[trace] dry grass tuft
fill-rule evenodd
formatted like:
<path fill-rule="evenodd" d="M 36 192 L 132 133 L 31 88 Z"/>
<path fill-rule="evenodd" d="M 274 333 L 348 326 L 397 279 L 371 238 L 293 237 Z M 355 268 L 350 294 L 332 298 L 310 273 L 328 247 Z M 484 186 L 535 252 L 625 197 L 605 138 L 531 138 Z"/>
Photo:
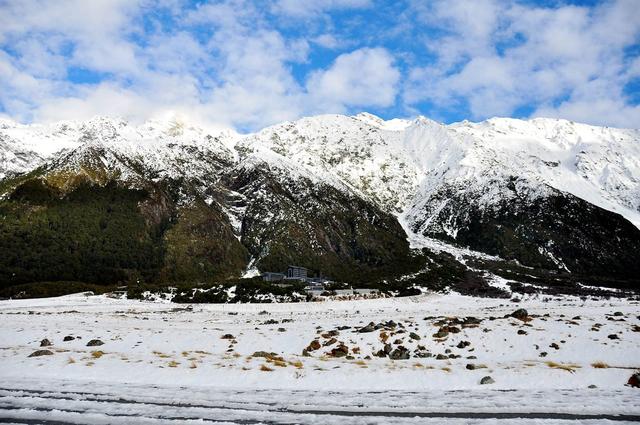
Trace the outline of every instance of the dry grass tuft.
<path fill-rule="evenodd" d="M 174 360 L 173 360 L 171 361 L 167 364 L 167 366 L 172 368 L 176 368 L 180 363 Z"/>
<path fill-rule="evenodd" d="M 71 364 L 77 363 L 76 362 L 76 361 L 73 357 L 69 357 L 68 362 L 66 363 Z"/>
<path fill-rule="evenodd" d="M 443 367 L 440 369 L 446 372 L 451 372 L 451 368 L 447 367 Z"/>
<path fill-rule="evenodd" d="M 299 360 L 295 361 L 290 361 L 289 364 L 299 369 L 303 368 L 303 363 Z"/>
<path fill-rule="evenodd" d="M 287 367 L 287 363 L 283 360 L 274 359 L 272 362 L 275 366 L 282 367 Z"/>
<path fill-rule="evenodd" d="M 273 369 L 263 364 L 260 366 L 260 370 L 262 371 L 269 372 L 273 371 Z"/>
<path fill-rule="evenodd" d="M 600 362 L 595 362 L 590 365 L 594 368 L 603 369 L 605 369 L 611 367 L 606 363 L 599 361 Z"/>
<path fill-rule="evenodd" d="M 190 364 L 189 368 L 192 369 L 198 368 L 197 367 L 197 365 L 195 361 L 192 361 Z"/>
<path fill-rule="evenodd" d="M 576 369 L 580 368 L 580 366 L 575 364 L 563 364 L 551 361 L 548 361 L 544 363 L 546 363 L 548 367 L 556 369 L 559 369 L 567 371 L 571 373 L 574 373 Z"/>
<path fill-rule="evenodd" d="M 92 350 L 91 355 L 94 359 L 98 359 L 102 357 L 105 353 L 103 351 L 97 350 L 98 351 L 93 351 Z"/>

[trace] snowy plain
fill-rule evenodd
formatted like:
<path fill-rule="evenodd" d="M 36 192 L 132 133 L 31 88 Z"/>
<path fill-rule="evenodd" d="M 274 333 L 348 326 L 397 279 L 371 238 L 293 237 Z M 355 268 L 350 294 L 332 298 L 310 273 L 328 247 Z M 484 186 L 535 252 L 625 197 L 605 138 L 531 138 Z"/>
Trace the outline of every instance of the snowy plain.
<path fill-rule="evenodd" d="M 502 299 L 481 299 L 452 294 L 429 294 L 416 297 L 281 304 L 186 305 L 128 300 L 78 294 L 59 298 L 0 301 L 0 422 L 27 423 L 417 423 L 624 423 L 640 419 L 640 389 L 624 386 L 632 373 L 640 368 L 640 302 L 630 300 L 532 296 L 516 303 Z M 411 358 L 404 360 L 375 357 L 384 340 L 394 348 L 407 347 Z M 371 322 L 384 325 L 391 321 L 396 325 L 367 332 L 356 332 Z M 529 311 L 526 321 L 507 316 L 521 307 Z M 457 327 L 459 331 L 442 337 L 433 336 L 444 326 Z M 342 344 L 348 348 L 348 356 L 334 357 L 330 352 Z M 28 357 L 39 349 L 49 349 L 53 355 Z M 316 338 L 321 348 L 302 352 Z M 100 339 L 105 345 L 87 347 L 91 339 Z M 484 376 L 491 376 L 495 383 L 480 385 Z M 51 347 L 40 347 L 41 339 L 51 340 Z M 455 326 L 455 322 L 471 317 L 476 318 Z M 63 342 L 65 335 L 76 339 Z"/>

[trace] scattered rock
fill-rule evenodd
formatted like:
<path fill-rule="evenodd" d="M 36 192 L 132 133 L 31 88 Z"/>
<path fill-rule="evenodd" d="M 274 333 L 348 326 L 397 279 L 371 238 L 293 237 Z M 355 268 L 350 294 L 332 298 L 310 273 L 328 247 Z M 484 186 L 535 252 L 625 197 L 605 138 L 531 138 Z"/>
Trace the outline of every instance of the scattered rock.
<path fill-rule="evenodd" d="M 66 342 L 71 341 L 76 339 L 75 337 L 68 335 L 63 338 L 63 341 Z"/>
<path fill-rule="evenodd" d="M 27 356 L 30 357 L 36 357 L 48 355 L 52 355 L 54 354 L 52 351 L 48 350 L 38 350 Z"/>
<path fill-rule="evenodd" d="M 449 333 L 448 332 L 441 329 L 436 333 L 432 336 L 439 339 L 448 337 Z"/>
<path fill-rule="evenodd" d="M 410 358 L 410 354 L 408 349 L 401 345 L 402 346 L 399 346 L 389 354 L 389 357 L 393 360 L 405 360 Z"/>
<path fill-rule="evenodd" d="M 542 352 L 538 355 L 541 357 L 546 357 L 548 353 L 546 352 Z"/>
<path fill-rule="evenodd" d="M 630 387 L 640 388 L 640 372 L 636 372 L 630 377 L 627 383 L 627 385 L 632 386 Z"/>
<path fill-rule="evenodd" d="M 463 319 L 462 326 L 465 327 L 470 327 L 479 325 L 481 323 L 481 319 L 479 319 L 475 317 L 470 316 Z"/>
<path fill-rule="evenodd" d="M 95 339 L 91 340 L 85 345 L 91 347 L 95 346 L 99 346 L 104 345 L 104 344 L 105 343 L 98 339 Z"/>
<path fill-rule="evenodd" d="M 223 339 L 227 339 L 231 340 L 235 338 L 234 337 L 232 334 L 225 334 L 220 338 Z"/>
<path fill-rule="evenodd" d="M 449 357 L 443 354 L 439 354 L 436 356 L 436 360 L 447 360 Z"/>
<path fill-rule="evenodd" d="M 417 340 L 421 340 L 421 337 L 417 334 L 414 332 L 410 332 L 409 335 L 410 339 Z"/>
<path fill-rule="evenodd" d="M 321 345 L 319 341 L 317 340 L 313 340 L 306 349 L 308 351 L 313 351 L 317 350 L 321 348 Z"/>
<path fill-rule="evenodd" d="M 529 316 L 527 310 L 523 309 L 518 309 L 512 313 L 511 314 L 510 316 L 517 319 L 525 321 Z"/>
<path fill-rule="evenodd" d="M 608 338 L 612 340 L 616 340 L 620 339 L 618 335 L 616 334 L 611 334 L 607 336 L 609 337 Z"/>
<path fill-rule="evenodd" d="M 472 344 L 468 341 L 460 341 L 457 345 L 456 347 L 459 349 L 463 349 L 467 347 Z"/>
<path fill-rule="evenodd" d="M 613 313 L 613 316 L 618 317 L 624 316 L 625 315 L 621 312 L 619 311 L 617 311 Z"/>
<path fill-rule="evenodd" d="M 598 387 L 594 384 L 592 384 L 587 387 L 590 389 L 594 389 Z"/>
<path fill-rule="evenodd" d="M 517 331 L 517 334 L 520 335 L 527 335 L 527 332 L 524 330 L 521 329 Z"/>
<path fill-rule="evenodd" d="M 554 342 L 555 343 L 550 344 L 549 347 L 552 348 L 556 349 L 557 351 L 560 348 L 558 344 Z"/>
<path fill-rule="evenodd" d="M 328 346 L 332 345 L 337 342 L 337 339 L 335 338 L 331 338 L 331 339 L 327 341 L 322 345 L 324 346 Z"/>
<path fill-rule="evenodd" d="M 473 364 L 467 364 L 466 367 L 467 370 L 475 370 L 476 368 L 477 367 Z"/>
<path fill-rule="evenodd" d="M 375 324 L 372 322 L 369 323 L 369 324 L 359 329 L 357 332 L 362 333 L 369 333 L 374 331 L 375 330 Z"/>
<path fill-rule="evenodd" d="M 286 329 L 281 327 L 282 328 L 278 328 L 278 332 L 286 332 Z"/>
<path fill-rule="evenodd" d="M 337 347 L 331 350 L 330 355 L 334 357 L 343 357 L 347 355 L 348 353 L 348 347 L 343 344 L 342 344 Z"/>
<path fill-rule="evenodd" d="M 483 385 L 487 384 L 491 384 L 495 383 L 494 379 L 490 376 L 485 376 L 480 380 L 480 384 Z"/>
<path fill-rule="evenodd" d="M 46 347 L 51 346 L 53 345 L 51 341 L 45 338 L 46 339 L 41 340 L 40 345 L 40 347 Z"/>

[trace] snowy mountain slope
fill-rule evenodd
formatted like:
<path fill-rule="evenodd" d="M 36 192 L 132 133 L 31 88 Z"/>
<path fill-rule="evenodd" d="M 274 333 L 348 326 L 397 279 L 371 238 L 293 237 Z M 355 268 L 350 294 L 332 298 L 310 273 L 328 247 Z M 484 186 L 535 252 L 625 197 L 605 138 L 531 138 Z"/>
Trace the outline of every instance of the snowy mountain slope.
<path fill-rule="evenodd" d="M 306 118 L 273 126 L 256 133 L 242 136 L 229 131 L 214 133 L 180 121 L 150 121 L 137 127 L 122 120 L 99 117 L 84 123 L 64 122 L 46 125 L 22 125 L 6 120 L 0 121 L 0 177 L 29 171 L 67 150 L 86 144 L 100 144 L 116 150 L 119 156 L 138 159 L 162 176 L 177 176 L 180 163 L 191 173 L 201 177 L 212 170 L 192 167 L 188 163 L 213 154 L 230 163 L 266 148 L 284 156 L 326 178 L 337 179 L 357 189 L 388 211 L 400 213 L 445 182 L 469 182 L 479 187 L 492 179 L 508 176 L 518 176 L 567 192 L 605 209 L 619 213 L 638 226 L 640 222 L 640 131 L 589 126 L 563 120 L 547 119 L 521 120 L 497 118 L 480 123 L 463 122 L 446 126 L 422 117 L 412 120 L 383 120 L 370 114 L 363 113 L 355 116 L 325 115 Z"/>
<path fill-rule="evenodd" d="M 99 117 L 89 121 L 24 126 L 5 120 L 0 123 L 0 180 L 3 176 L 4 197 L 23 180 L 9 178 L 37 168 L 48 184 L 68 192 L 84 181 L 102 185 L 115 180 L 132 189 L 157 189 L 169 181 L 170 197 L 179 207 L 199 199 L 208 205 L 207 223 L 225 214 L 223 227 L 230 228 L 249 251 L 254 262 L 269 256 L 269 243 L 307 234 L 306 254 L 349 252 L 348 241 L 335 240 L 341 226 L 356 222 L 357 206 L 366 212 L 364 226 L 375 224 L 373 234 L 384 228 L 395 241 L 399 227 L 386 222 L 388 215 L 396 216 L 413 247 L 448 252 L 459 258 L 461 251 L 480 259 L 500 257 L 530 266 L 575 273 L 601 273 L 610 268 L 622 273 L 633 261 L 633 255 L 640 247 L 640 130 L 610 129 L 551 119 L 518 120 L 498 118 L 479 123 L 460 122 L 447 126 L 425 118 L 385 120 L 364 112 L 355 116 L 321 115 L 275 125 L 252 134 L 240 135 L 232 131 L 208 130 L 181 120 L 151 121 L 138 126 L 119 119 Z M 340 215 L 339 224 L 327 239 L 318 220 L 329 220 Z M 277 261 L 293 260 L 289 245 Z M 603 268 L 595 270 L 588 264 L 601 264 Z M 313 210 L 331 213 L 314 215 Z"/>
<path fill-rule="evenodd" d="M 412 194 L 420 179 L 417 169 L 406 156 L 404 152 L 395 148 L 402 136 L 401 124 L 391 125 L 371 115 L 352 117 L 337 115 L 323 115 L 315 117 L 311 117 L 270 127 L 241 139 L 236 146 L 242 158 L 244 154 L 265 147 L 313 170 L 318 174 L 326 176 L 336 176 L 356 188 L 387 211 L 399 212 Z"/>
<path fill-rule="evenodd" d="M 235 133 L 227 131 L 212 134 L 202 128 L 185 124 L 179 121 L 149 121 L 137 127 L 123 120 L 104 117 L 97 117 L 87 122 L 66 122 L 47 125 L 36 125 L 26 126 L 4 121 L 0 126 L 0 158 L 6 158 L 0 165 L 0 176 L 28 172 L 43 164 L 48 171 L 69 172 L 82 169 L 85 164 L 101 168 L 110 175 L 118 175 L 123 180 L 133 179 L 141 173 L 158 179 L 183 177 L 205 179 L 215 176 L 220 168 L 230 165 L 235 159 L 235 152 L 231 149 Z"/>

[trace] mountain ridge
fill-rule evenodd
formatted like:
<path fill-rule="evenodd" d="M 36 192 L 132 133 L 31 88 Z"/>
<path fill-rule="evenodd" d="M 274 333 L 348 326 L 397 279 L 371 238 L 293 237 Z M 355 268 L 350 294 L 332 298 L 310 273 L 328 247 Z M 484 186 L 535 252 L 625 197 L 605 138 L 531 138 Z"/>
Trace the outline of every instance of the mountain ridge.
<path fill-rule="evenodd" d="M 153 210 L 161 233 L 164 249 L 173 249 L 172 257 L 188 263 L 190 251 L 206 265 L 198 272 L 198 260 L 172 275 L 204 280 L 212 270 L 225 271 L 222 276 L 239 276 L 241 268 L 280 267 L 288 261 L 307 262 L 317 270 L 328 269 L 347 279 L 362 279 L 361 273 L 401 275 L 402 264 L 414 268 L 417 263 L 410 259 L 409 248 L 451 254 L 464 265 L 466 258 L 512 261 L 557 273 L 572 273 L 576 276 L 605 276 L 610 270 L 614 279 L 635 279 L 633 252 L 640 249 L 640 131 L 589 126 L 564 120 L 542 119 L 523 120 L 496 118 L 479 123 L 462 122 L 446 125 L 425 118 L 384 120 L 366 112 L 354 116 L 322 115 L 279 124 L 245 135 L 226 130 L 209 130 L 178 119 L 133 125 L 121 119 L 98 117 L 85 122 L 65 122 L 46 125 L 23 125 L 4 120 L 0 122 L 0 202 L 14 202 L 12 211 L 24 202 L 30 209 L 30 196 L 16 198 L 16 194 L 35 190 L 38 196 L 66 198 L 85 185 L 103 187 L 114 182 L 127 190 L 143 190 L 144 218 Z M 213 236 L 230 245 L 232 236 L 241 244 L 229 251 L 207 239 Z M 136 197 L 109 189 L 103 196 Z M 383 247 L 393 247 L 390 257 Z M 203 247 L 220 256 L 209 256 Z M 580 230 L 580 222 L 592 224 Z M 602 268 L 590 265 L 602 261 Z"/>

